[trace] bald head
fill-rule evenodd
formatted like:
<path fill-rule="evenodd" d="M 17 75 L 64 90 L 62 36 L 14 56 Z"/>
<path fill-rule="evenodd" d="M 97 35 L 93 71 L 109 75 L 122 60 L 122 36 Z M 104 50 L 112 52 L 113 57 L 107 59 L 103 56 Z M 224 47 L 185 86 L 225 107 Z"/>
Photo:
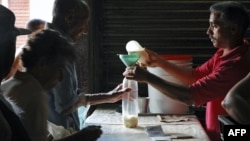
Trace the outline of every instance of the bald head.
<path fill-rule="evenodd" d="M 69 36 L 73 42 L 77 42 L 82 34 L 87 34 L 88 30 L 88 23 L 90 15 L 90 12 L 89 7 L 85 1 L 81 0 L 55 0 L 53 12 L 53 17 L 52 24 L 53 24 L 59 29 L 61 30 L 59 31 L 64 33 L 62 34 L 67 34 L 68 38 Z"/>
<path fill-rule="evenodd" d="M 55 0 L 53 10 L 53 19 L 56 18 L 62 18 L 72 13 L 76 14 L 74 15 L 80 18 L 88 18 L 89 14 L 89 7 L 85 1 L 83 0 Z"/>

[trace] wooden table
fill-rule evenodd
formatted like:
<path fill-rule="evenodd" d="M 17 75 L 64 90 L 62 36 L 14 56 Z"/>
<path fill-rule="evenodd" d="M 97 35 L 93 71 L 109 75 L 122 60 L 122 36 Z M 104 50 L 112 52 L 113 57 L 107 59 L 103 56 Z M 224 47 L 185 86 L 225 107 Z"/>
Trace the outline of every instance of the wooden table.
<path fill-rule="evenodd" d="M 181 117 L 188 117 L 188 121 L 168 122 L 161 122 L 155 114 L 149 114 L 139 115 L 138 128 L 127 128 L 123 125 L 122 121 L 122 117 L 121 113 L 116 112 L 117 105 L 111 104 L 106 104 L 104 105 L 99 105 L 92 115 L 87 118 L 85 122 L 86 125 L 101 125 L 102 127 L 103 133 L 97 141 L 152 141 L 150 137 L 146 134 L 145 127 L 150 126 L 161 125 L 163 130 L 166 135 L 172 137 L 185 135 L 192 136 L 191 138 L 177 139 L 172 138 L 171 141 L 210 141 L 208 137 L 200 123 L 195 115 L 181 115 Z M 170 119 L 176 115 L 163 115 Z"/>

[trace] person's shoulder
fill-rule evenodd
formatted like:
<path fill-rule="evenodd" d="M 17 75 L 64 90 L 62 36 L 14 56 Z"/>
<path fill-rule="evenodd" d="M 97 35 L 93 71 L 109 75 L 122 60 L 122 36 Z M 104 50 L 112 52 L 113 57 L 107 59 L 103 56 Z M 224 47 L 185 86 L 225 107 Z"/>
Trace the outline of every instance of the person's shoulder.
<path fill-rule="evenodd" d="M 19 88 L 23 91 L 22 92 L 41 93 L 39 92 L 43 93 L 44 91 L 40 83 L 31 75 L 27 73 L 25 73 L 25 77 L 26 78 L 22 79 L 21 78 L 22 84 L 21 84 L 17 87 Z"/>
<path fill-rule="evenodd" d="M 6 95 L 14 95 L 23 94 L 21 95 L 27 94 L 38 93 L 42 93 L 44 92 L 42 87 L 38 81 L 30 75 L 26 73 L 22 72 L 18 72 L 18 74 L 14 75 L 16 76 L 7 81 L 2 84 L 3 93 Z"/>

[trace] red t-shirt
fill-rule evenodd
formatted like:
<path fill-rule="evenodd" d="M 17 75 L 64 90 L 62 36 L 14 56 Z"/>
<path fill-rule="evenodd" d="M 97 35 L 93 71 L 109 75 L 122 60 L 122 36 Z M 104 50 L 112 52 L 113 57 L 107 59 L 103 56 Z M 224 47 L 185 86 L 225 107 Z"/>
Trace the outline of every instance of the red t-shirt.
<path fill-rule="evenodd" d="M 223 51 L 222 49 L 218 49 L 214 56 L 206 62 L 200 66 L 194 69 L 193 72 L 195 76 L 197 81 L 189 86 L 191 90 L 193 96 L 195 100 L 195 105 L 201 105 L 207 103 L 206 108 L 206 124 L 207 132 L 210 137 L 212 141 L 220 140 L 220 134 L 219 136 L 220 131 L 219 126 L 218 115 L 223 115 L 227 114 L 221 105 L 221 102 L 224 98 L 231 87 L 244 77 L 250 72 L 250 50 L 247 42 L 242 46 L 240 46 L 233 49 L 227 54 L 222 57 Z"/>

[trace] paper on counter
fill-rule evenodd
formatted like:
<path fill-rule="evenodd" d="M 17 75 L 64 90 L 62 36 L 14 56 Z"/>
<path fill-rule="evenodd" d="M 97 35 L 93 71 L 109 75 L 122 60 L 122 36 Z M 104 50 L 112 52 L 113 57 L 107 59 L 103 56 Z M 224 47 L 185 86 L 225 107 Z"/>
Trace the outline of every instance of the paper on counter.
<path fill-rule="evenodd" d="M 145 130 L 147 134 L 151 139 L 153 141 L 171 141 L 171 140 L 170 136 L 166 136 L 162 129 L 161 125 L 157 125 L 155 126 L 149 126 L 145 127 Z"/>
<path fill-rule="evenodd" d="M 193 138 L 193 136 L 184 134 L 177 134 L 173 135 L 170 135 L 170 138 L 173 139 L 186 139 Z"/>
<path fill-rule="evenodd" d="M 50 134 L 55 140 L 60 139 L 64 137 L 68 136 L 76 132 L 77 131 L 75 131 L 71 128 L 67 129 L 62 126 L 59 126 L 47 120 L 47 125 L 48 125 L 47 129 Z"/>
<path fill-rule="evenodd" d="M 182 116 L 174 115 L 165 115 L 167 116 L 161 115 L 157 115 L 157 118 L 162 122 L 175 122 L 188 121 L 189 119 L 189 117 L 187 116 L 180 115 Z"/>
<path fill-rule="evenodd" d="M 186 139 L 193 138 L 193 136 L 191 135 L 186 134 L 182 133 L 174 133 L 166 134 L 164 133 L 162 128 L 161 125 L 158 125 L 154 126 L 149 126 L 145 127 L 145 130 L 147 134 L 151 139 L 153 141 L 171 141 L 173 139 Z"/>
<path fill-rule="evenodd" d="M 151 140 L 154 141 L 172 141 L 170 137 L 169 136 L 165 136 L 163 137 L 151 137 Z"/>

